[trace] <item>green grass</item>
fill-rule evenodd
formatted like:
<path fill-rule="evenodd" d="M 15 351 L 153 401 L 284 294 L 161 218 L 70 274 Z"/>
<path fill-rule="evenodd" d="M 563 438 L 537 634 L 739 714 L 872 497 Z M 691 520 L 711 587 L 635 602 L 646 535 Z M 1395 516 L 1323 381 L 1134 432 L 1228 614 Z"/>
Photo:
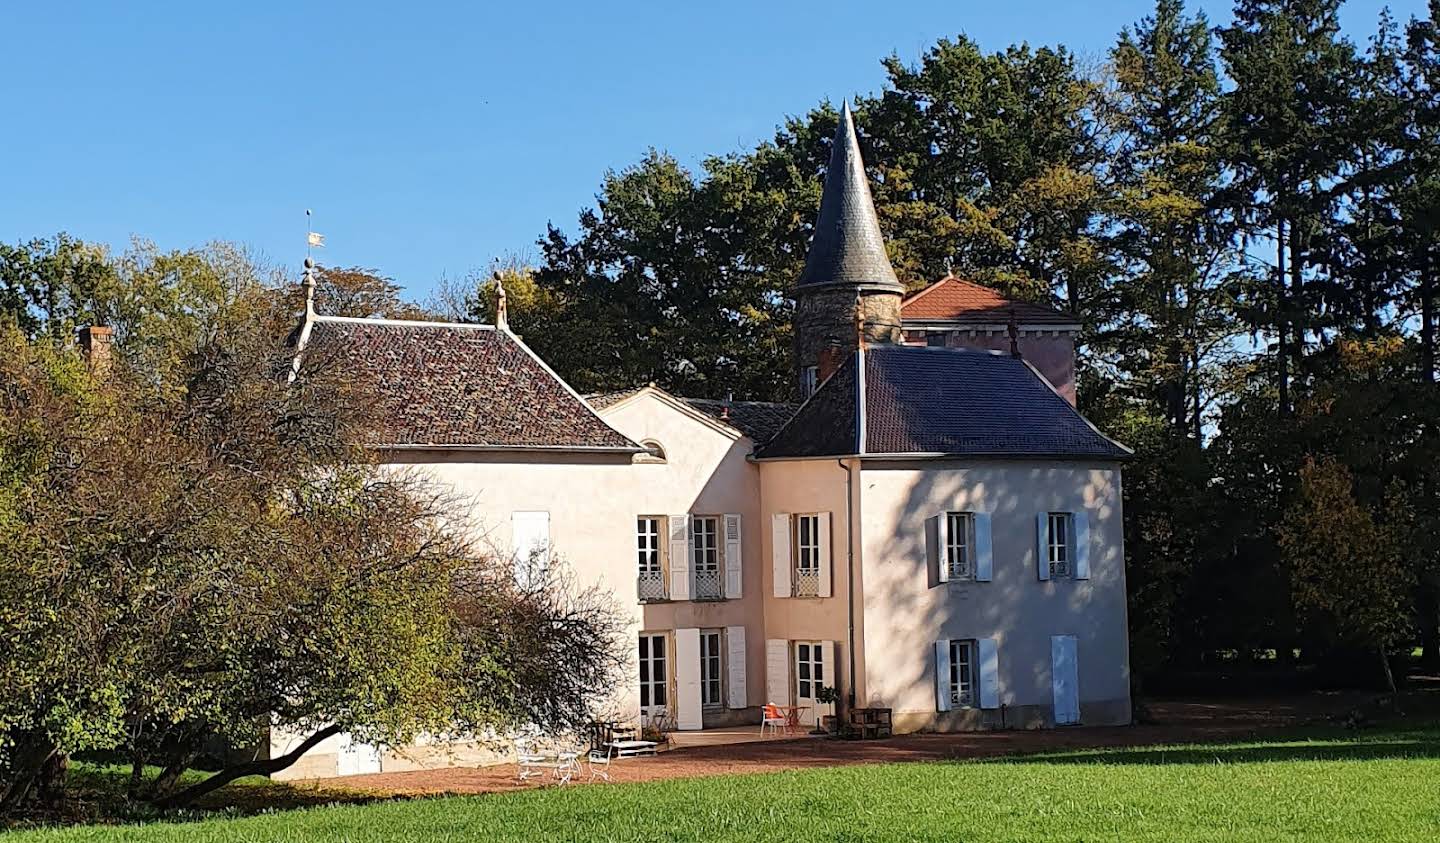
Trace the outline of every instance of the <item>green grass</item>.
<path fill-rule="evenodd" d="M 491 796 L 439 798 L 298 809 L 255 816 L 124 826 L 92 826 L 10 832 L 3 843 L 42 841 L 358 841 L 535 841 L 546 840 L 723 841 L 732 840 L 1157 841 L 1440 840 L 1440 727 L 1304 740 L 1060 753 L 990 761 L 880 765 L 749 776 L 574 787 Z"/>

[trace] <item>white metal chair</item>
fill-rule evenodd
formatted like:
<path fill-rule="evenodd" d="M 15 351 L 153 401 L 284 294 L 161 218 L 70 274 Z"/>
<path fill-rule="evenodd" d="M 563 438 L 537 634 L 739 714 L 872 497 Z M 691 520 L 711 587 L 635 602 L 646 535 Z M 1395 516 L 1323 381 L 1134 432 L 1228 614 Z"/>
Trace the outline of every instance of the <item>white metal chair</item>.
<path fill-rule="evenodd" d="M 608 746 L 598 749 L 592 749 L 587 753 L 586 764 L 589 774 L 588 781 L 594 781 L 597 777 L 606 782 L 610 782 L 610 766 L 615 757 L 615 750 L 613 746 Z"/>
<path fill-rule="evenodd" d="M 770 726 L 773 734 L 777 731 L 783 732 L 787 730 L 788 719 L 779 706 L 767 703 L 763 707 L 760 734 L 764 737 L 766 727 Z"/>
<path fill-rule="evenodd" d="M 556 763 L 554 757 L 547 755 L 538 749 L 534 738 L 518 738 L 514 740 L 517 768 L 517 779 L 522 782 L 545 775 L 555 769 Z"/>

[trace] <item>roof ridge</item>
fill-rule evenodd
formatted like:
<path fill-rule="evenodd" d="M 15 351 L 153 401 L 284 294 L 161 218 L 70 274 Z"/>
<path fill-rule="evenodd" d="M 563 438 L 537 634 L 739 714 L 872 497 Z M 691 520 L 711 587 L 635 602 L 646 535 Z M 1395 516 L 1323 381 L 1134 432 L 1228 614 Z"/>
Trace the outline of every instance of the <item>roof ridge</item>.
<path fill-rule="evenodd" d="M 322 322 L 340 324 L 361 324 L 387 326 L 481 330 L 496 331 L 496 326 L 482 323 L 467 323 L 373 317 L 350 317 L 334 315 L 322 315 L 318 314 L 313 318 L 317 322 Z"/>

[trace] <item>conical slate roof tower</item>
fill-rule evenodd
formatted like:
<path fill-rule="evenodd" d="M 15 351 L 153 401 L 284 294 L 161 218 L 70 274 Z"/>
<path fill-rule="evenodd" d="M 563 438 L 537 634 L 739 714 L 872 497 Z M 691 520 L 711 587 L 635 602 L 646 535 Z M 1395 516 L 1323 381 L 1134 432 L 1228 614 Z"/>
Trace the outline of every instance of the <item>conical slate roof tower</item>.
<path fill-rule="evenodd" d="M 829 160 L 818 217 L 804 268 L 795 288 L 794 359 L 801 398 L 807 397 L 857 346 L 862 332 L 867 343 L 898 343 L 900 339 L 900 303 L 904 290 L 888 258 L 865 171 L 852 114 L 847 103 L 843 105 Z"/>

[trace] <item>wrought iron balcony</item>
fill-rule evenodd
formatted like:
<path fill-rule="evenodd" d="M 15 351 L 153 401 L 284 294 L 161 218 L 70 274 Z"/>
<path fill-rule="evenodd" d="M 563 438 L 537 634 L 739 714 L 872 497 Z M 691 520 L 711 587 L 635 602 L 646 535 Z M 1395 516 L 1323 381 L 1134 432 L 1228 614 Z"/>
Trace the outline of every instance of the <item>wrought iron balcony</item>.
<path fill-rule="evenodd" d="M 794 572 L 793 589 L 793 596 L 798 597 L 817 597 L 819 593 L 819 571 L 814 569 L 798 569 Z"/>
<path fill-rule="evenodd" d="M 693 575 L 693 600 L 719 600 L 724 598 L 724 573 L 719 570 L 696 570 Z"/>
<path fill-rule="evenodd" d="M 668 599 L 667 584 L 663 571 L 646 571 L 640 573 L 638 577 L 638 597 L 641 602 L 663 601 Z"/>

